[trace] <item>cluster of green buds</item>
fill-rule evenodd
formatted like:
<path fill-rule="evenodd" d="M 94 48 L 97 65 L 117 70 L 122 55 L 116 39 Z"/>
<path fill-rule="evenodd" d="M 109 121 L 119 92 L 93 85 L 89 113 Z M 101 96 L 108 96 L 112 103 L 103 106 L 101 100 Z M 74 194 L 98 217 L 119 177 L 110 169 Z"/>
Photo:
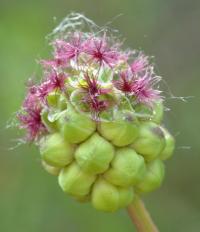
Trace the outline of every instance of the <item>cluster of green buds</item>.
<path fill-rule="evenodd" d="M 75 31 L 69 31 L 61 35 L 52 42 L 54 50 L 52 60 L 42 60 L 41 63 L 44 70 L 44 76 L 40 84 L 29 83 L 27 96 L 17 116 L 20 122 L 20 127 L 27 131 L 25 140 L 33 142 L 39 147 L 42 165 L 47 172 L 57 176 L 59 185 L 64 192 L 81 202 L 90 202 L 98 210 L 112 212 L 129 205 L 136 195 L 151 192 L 160 186 L 164 177 L 164 161 L 172 155 L 174 148 L 174 139 L 167 129 L 163 127 L 162 122 L 164 108 L 161 93 L 156 87 L 160 77 L 156 76 L 150 58 L 140 51 L 122 51 L 119 44 L 107 35 L 106 31 L 99 33 Z"/>

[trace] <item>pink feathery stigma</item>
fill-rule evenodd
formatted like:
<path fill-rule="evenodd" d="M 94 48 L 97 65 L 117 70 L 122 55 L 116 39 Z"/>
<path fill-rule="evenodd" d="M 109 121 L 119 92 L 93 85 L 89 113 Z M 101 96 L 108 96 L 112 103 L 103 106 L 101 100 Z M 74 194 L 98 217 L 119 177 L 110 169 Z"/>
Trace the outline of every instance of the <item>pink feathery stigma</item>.
<path fill-rule="evenodd" d="M 37 93 L 36 93 L 40 100 L 44 103 L 46 103 L 46 96 L 52 91 L 57 89 L 63 91 L 65 88 L 65 83 L 66 75 L 63 73 L 62 73 L 57 74 L 57 72 L 53 70 L 47 75 L 44 82 L 43 81 L 39 87 L 38 85 Z"/>
<path fill-rule="evenodd" d="M 82 100 L 82 101 L 88 105 L 89 105 L 91 112 L 99 113 L 106 109 L 108 106 L 109 105 L 107 101 L 105 100 L 101 100 L 100 97 L 110 92 L 111 90 L 107 88 L 102 88 L 98 83 L 97 79 L 93 76 L 91 77 L 87 74 L 85 74 L 84 79 L 86 83 L 86 84 L 81 85 L 82 89 L 85 91 L 85 95 Z"/>
<path fill-rule="evenodd" d="M 85 49 L 84 51 L 91 57 L 90 61 L 94 60 L 100 64 L 101 65 L 106 64 L 111 68 L 116 65 L 119 61 L 121 57 L 121 54 L 114 48 L 110 48 L 107 44 L 106 38 L 105 36 L 102 38 L 97 38 L 93 37 L 88 39 L 85 44 Z"/>
<path fill-rule="evenodd" d="M 81 86 L 82 88 L 83 89 L 91 95 L 98 95 L 105 94 L 111 91 L 109 90 L 111 89 L 106 88 L 102 88 L 98 82 L 97 78 L 96 78 L 93 76 L 90 77 L 87 72 L 84 76 L 84 81 L 85 79 L 86 84 L 82 84 Z"/>
<path fill-rule="evenodd" d="M 53 89 L 58 89 L 62 91 L 65 89 L 65 81 L 67 77 L 66 78 L 66 74 L 62 73 L 59 73 L 59 74 L 55 71 L 53 71 L 53 72 L 49 74 L 48 79 L 50 83 L 52 89 L 55 90 Z"/>
<path fill-rule="evenodd" d="M 47 131 L 43 123 L 42 122 L 41 117 L 42 105 L 41 107 L 40 101 L 37 95 L 38 87 L 36 86 L 33 86 L 29 87 L 27 95 L 23 103 L 22 107 L 22 111 L 20 111 L 17 115 L 18 120 L 19 118 L 20 124 L 20 128 L 26 129 L 27 131 L 27 135 L 26 139 L 29 141 L 33 141 L 34 140 L 41 134 Z"/>
<path fill-rule="evenodd" d="M 41 103 L 45 103 L 46 105 L 46 97 L 53 89 L 52 84 L 50 80 L 49 80 L 47 81 L 46 81 L 42 83 L 41 84 L 38 88 L 37 94 L 38 98 L 43 102 Z"/>
<path fill-rule="evenodd" d="M 139 54 L 138 56 L 133 62 L 130 66 L 131 66 L 131 69 L 133 73 L 138 73 L 142 71 L 144 71 L 144 70 L 148 65 L 149 64 L 148 57 L 143 54 Z"/>
<path fill-rule="evenodd" d="M 151 105 L 154 100 L 162 98 L 161 97 L 160 95 L 161 91 L 154 89 L 153 88 L 154 83 L 157 81 L 156 78 L 154 78 L 150 76 L 147 75 L 149 74 L 147 74 L 142 77 L 135 80 L 134 83 L 134 90 L 133 88 L 134 95 L 135 95 L 138 102 L 141 102 L 148 105 Z"/>
<path fill-rule="evenodd" d="M 66 63 L 70 60 L 73 59 L 77 59 L 79 54 L 83 51 L 83 42 L 80 33 L 74 33 L 72 36 L 70 41 L 69 42 L 62 40 L 57 40 L 54 42 L 55 52 L 55 58 L 61 62 Z"/>
<path fill-rule="evenodd" d="M 38 87 L 34 85 L 30 86 L 29 85 L 27 96 L 26 96 L 22 106 L 25 108 L 31 108 L 35 106 L 36 102 L 38 102 L 37 91 L 39 90 L 37 89 Z"/>
<path fill-rule="evenodd" d="M 21 124 L 20 127 L 27 130 L 27 134 L 26 138 L 28 141 L 32 141 L 38 138 L 38 136 L 42 134 L 47 131 L 41 119 L 41 110 L 43 110 L 39 107 L 36 107 L 36 108 L 29 109 L 31 108 L 24 109 L 24 112 L 18 114 L 17 116 Z"/>
<path fill-rule="evenodd" d="M 123 71 L 125 72 L 121 72 L 120 75 L 119 79 L 115 81 L 113 81 L 114 86 L 119 90 L 120 90 L 125 93 L 132 93 L 134 88 L 134 79 L 133 75 L 131 75 L 127 72 L 129 71 Z"/>

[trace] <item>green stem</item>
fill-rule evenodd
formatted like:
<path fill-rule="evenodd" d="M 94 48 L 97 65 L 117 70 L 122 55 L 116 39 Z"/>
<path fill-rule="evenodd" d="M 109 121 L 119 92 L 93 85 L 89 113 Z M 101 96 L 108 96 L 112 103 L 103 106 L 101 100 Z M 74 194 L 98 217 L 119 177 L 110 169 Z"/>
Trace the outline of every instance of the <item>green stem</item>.
<path fill-rule="evenodd" d="M 140 199 L 138 196 L 127 208 L 128 213 L 138 232 L 159 232 L 155 224 L 154 224 L 150 215 L 145 207 L 144 203 Z"/>

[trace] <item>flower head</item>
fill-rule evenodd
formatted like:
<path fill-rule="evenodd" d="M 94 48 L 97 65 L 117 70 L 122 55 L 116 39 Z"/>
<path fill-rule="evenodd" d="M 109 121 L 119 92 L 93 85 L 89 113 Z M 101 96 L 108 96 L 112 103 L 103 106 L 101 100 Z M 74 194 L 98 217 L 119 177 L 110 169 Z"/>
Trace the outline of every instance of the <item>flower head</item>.
<path fill-rule="evenodd" d="M 42 61 L 43 75 L 39 84 L 29 83 L 27 94 L 20 110 L 17 115 L 20 124 L 19 128 L 26 129 L 26 141 L 33 142 L 40 148 L 40 158 L 46 170 L 50 173 L 58 176 L 58 182 L 63 191 L 69 194 L 79 201 L 86 201 L 90 200 L 95 209 L 111 212 L 129 205 L 133 200 L 135 193 L 139 194 L 151 191 L 160 186 L 164 175 L 164 167 L 162 161 L 171 156 L 174 148 L 174 139 L 161 125 L 164 109 L 161 99 L 160 92 L 156 86 L 160 78 L 156 76 L 149 57 L 138 51 L 122 51 L 120 43 L 110 36 L 106 30 L 95 31 L 96 25 L 82 15 L 72 14 L 69 18 L 64 20 L 54 31 L 60 32 L 50 43 L 53 47 L 53 57 Z M 81 32 L 83 20 L 93 27 L 87 32 Z M 65 30 L 71 27 L 70 32 Z M 73 22 L 77 27 L 74 27 Z"/>

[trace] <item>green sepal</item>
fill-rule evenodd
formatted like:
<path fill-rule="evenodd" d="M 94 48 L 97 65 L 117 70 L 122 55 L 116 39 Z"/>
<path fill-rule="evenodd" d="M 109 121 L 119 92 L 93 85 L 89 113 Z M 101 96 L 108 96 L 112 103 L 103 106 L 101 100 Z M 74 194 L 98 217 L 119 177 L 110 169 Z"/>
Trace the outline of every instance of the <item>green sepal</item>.
<path fill-rule="evenodd" d="M 170 134 L 166 128 L 162 128 L 163 132 L 164 132 L 165 142 L 165 146 L 160 155 L 159 154 L 159 158 L 162 160 L 165 160 L 171 157 L 175 148 L 175 141 L 174 137 Z"/>
<path fill-rule="evenodd" d="M 160 124 L 162 122 L 164 113 L 164 108 L 163 101 L 162 100 L 154 102 L 153 109 L 152 121 L 158 124 Z"/>
<path fill-rule="evenodd" d="M 61 94 L 60 91 L 56 90 L 51 92 L 46 96 L 46 99 L 48 106 L 53 107 L 57 107 L 58 105 Z"/>

